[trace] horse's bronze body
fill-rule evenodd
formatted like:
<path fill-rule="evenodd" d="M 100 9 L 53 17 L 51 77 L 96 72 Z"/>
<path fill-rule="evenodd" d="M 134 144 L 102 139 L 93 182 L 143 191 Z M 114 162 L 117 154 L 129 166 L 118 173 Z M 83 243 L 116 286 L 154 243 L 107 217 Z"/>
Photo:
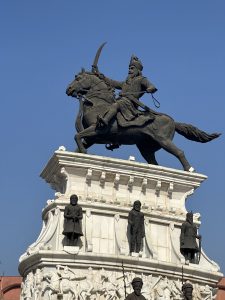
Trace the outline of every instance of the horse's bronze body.
<path fill-rule="evenodd" d="M 191 125 L 182 123 L 176 123 L 169 115 L 155 113 L 155 117 L 154 121 L 150 121 L 142 126 L 132 126 L 124 128 L 118 126 L 116 118 L 112 120 L 107 128 L 98 128 L 97 124 L 99 115 L 104 115 L 108 110 L 111 104 L 116 101 L 113 92 L 104 80 L 97 73 L 91 72 L 85 72 L 83 69 L 75 78 L 75 79 L 68 87 L 66 92 L 68 96 L 77 97 L 80 101 L 80 110 L 76 122 L 77 133 L 75 137 L 79 151 L 85 154 L 87 148 L 94 144 L 104 144 L 127 145 L 135 144 L 147 162 L 151 164 L 157 164 L 155 157 L 155 152 L 162 148 L 177 157 L 180 161 L 185 171 L 192 171 L 193 169 L 187 160 L 183 151 L 175 146 L 172 142 L 175 132 L 176 132 L 191 140 L 203 143 L 211 141 L 219 136 L 217 133 L 209 134 Z M 145 112 L 147 115 L 149 112 Z"/>

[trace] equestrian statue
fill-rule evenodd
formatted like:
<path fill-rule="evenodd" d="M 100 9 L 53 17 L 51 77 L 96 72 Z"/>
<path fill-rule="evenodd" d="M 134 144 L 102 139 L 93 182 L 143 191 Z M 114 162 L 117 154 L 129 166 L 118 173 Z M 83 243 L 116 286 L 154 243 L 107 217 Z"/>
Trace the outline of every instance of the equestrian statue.
<path fill-rule="evenodd" d="M 77 98 L 80 103 L 80 108 L 75 124 L 77 132 L 75 138 L 79 152 L 86 153 L 87 149 L 94 144 L 106 144 L 106 149 L 111 150 L 117 148 L 121 145 L 130 145 L 135 144 L 146 161 L 150 164 L 158 165 L 154 153 L 162 148 L 177 157 L 181 163 L 185 171 L 193 172 L 194 169 L 187 160 L 183 151 L 173 144 L 172 140 L 176 132 L 188 139 L 194 141 L 204 143 L 208 142 L 220 136 L 220 133 L 215 133 L 209 134 L 197 128 L 190 124 L 176 122 L 168 115 L 154 111 L 139 100 L 146 93 L 150 93 L 155 101 L 153 94 L 158 90 L 147 78 L 142 75 L 143 66 L 140 60 L 136 56 L 132 55 L 130 62 L 128 75 L 125 81 L 119 81 L 113 80 L 100 73 L 98 67 L 98 61 L 105 43 L 100 46 L 97 52 L 90 72 L 83 69 L 76 75 L 74 80 L 69 85 L 66 91 L 67 95 Z M 115 96 L 115 89 L 120 91 L 119 96 Z"/>

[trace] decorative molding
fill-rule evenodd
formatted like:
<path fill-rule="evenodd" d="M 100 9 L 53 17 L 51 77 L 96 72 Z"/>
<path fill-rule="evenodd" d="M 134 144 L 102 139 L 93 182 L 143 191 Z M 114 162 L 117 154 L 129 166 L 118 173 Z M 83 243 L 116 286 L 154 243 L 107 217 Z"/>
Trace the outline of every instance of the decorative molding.
<path fill-rule="evenodd" d="M 88 169 L 87 171 L 86 178 L 86 182 L 89 186 L 91 183 L 93 173 L 92 169 Z"/>
<path fill-rule="evenodd" d="M 174 185 L 172 181 L 171 183 L 170 181 L 167 193 L 168 197 L 168 198 L 172 198 L 172 194 L 174 189 Z"/>
<path fill-rule="evenodd" d="M 146 193 L 147 185 L 148 181 L 147 178 L 143 178 L 142 181 L 141 189 L 142 193 Z"/>
<path fill-rule="evenodd" d="M 117 191 L 119 187 L 120 178 L 120 174 L 116 174 L 115 176 L 114 183 L 114 187 Z"/>
<path fill-rule="evenodd" d="M 92 214 L 90 209 L 88 209 L 86 210 L 85 221 L 85 230 L 86 246 L 86 251 L 88 252 L 92 252 L 93 250 L 92 237 L 93 223 L 93 219 Z"/>
<path fill-rule="evenodd" d="M 187 210 L 186 212 L 185 204 L 186 198 L 194 193 L 194 188 L 191 188 L 191 189 L 184 193 L 182 197 L 180 202 L 181 204 L 181 209 L 182 209 L 184 214 L 186 214 Z"/>
<path fill-rule="evenodd" d="M 141 277 L 143 281 L 142 294 L 146 299 L 160 300 L 183 299 L 182 286 L 182 282 L 181 278 L 173 278 L 172 276 L 168 276 L 145 273 L 137 273 L 132 270 L 125 270 L 124 274 L 120 271 L 115 271 L 105 268 L 95 268 L 91 266 L 80 269 L 75 268 L 66 264 L 58 264 L 54 267 L 48 268 L 38 268 L 35 270 L 28 272 L 21 285 L 21 300 L 34 299 L 51 300 L 56 299 L 96 299 L 98 297 L 103 300 L 107 300 L 111 299 L 116 300 L 123 299 L 124 295 L 124 287 L 125 285 L 127 294 L 133 293 L 131 282 L 134 277 Z M 198 300 L 214 300 L 217 290 L 210 285 L 191 282 L 190 282 L 193 286 L 193 299 Z"/>
<path fill-rule="evenodd" d="M 162 180 L 158 180 L 156 184 L 155 191 L 156 195 L 159 197 L 161 189 L 161 184 L 162 186 L 161 181 Z"/>
<path fill-rule="evenodd" d="M 128 189 L 131 193 L 134 185 L 134 176 L 129 176 L 128 185 Z"/>
<path fill-rule="evenodd" d="M 127 239 L 126 234 L 123 230 L 121 230 L 122 225 L 121 223 L 121 219 L 119 214 L 116 214 L 114 217 L 115 238 L 117 247 L 119 252 L 119 254 L 124 255 L 128 255 L 129 253 L 129 247 Z M 126 240 L 127 242 L 124 241 Z"/>
<path fill-rule="evenodd" d="M 102 172 L 100 178 L 100 186 L 103 187 L 104 187 L 106 179 L 106 172 Z"/>
<path fill-rule="evenodd" d="M 20 262 L 26 258 L 26 256 L 28 256 L 43 249 L 48 250 L 52 250 L 52 245 L 48 242 L 51 240 L 55 233 L 59 222 L 60 216 L 60 210 L 57 206 L 55 209 L 49 211 L 46 218 L 43 222 L 43 224 L 41 232 L 37 240 L 33 244 L 29 246 L 25 254 L 23 254 L 20 258 Z"/>
<path fill-rule="evenodd" d="M 151 235 L 150 220 L 149 218 L 145 218 L 145 245 L 150 254 L 151 258 L 155 259 L 159 258 L 158 257 L 156 250 L 154 248 L 153 243 L 151 237 L 152 233 Z"/>
<path fill-rule="evenodd" d="M 177 236 L 176 237 L 175 232 L 174 228 L 175 230 L 174 223 L 172 222 L 170 222 L 169 227 L 169 232 L 170 242 L 172 247 L 171 251 L 172 250 L 175 256 L 181 264 L 184 264 L 185 263 L 185 259 L 184 258 L 180 252 L 180 247 L 178 247 L 175 245 L 175 241 Z"/>

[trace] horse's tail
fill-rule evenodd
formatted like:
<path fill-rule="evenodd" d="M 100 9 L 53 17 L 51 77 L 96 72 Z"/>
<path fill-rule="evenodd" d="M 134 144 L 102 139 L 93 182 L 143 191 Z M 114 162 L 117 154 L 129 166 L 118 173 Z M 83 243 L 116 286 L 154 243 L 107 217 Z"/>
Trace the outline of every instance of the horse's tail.
<path fill-rule="evenodd" d="M 175 131 L 183 136 L 188 139 L 194 141 L 204 143 L 206 143 L 214 139 L 219 137 L 222 134 L 218 133 L 215 133 L 209 134 L 205 132 L 190 124 L 175 122 Z"/>

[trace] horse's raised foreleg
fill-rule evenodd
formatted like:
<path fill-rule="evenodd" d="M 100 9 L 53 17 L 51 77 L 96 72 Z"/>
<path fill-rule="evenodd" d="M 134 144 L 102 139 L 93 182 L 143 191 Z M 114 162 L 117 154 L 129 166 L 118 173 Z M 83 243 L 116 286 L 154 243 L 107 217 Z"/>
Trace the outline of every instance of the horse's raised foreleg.
<path fill-rule="evenodd" d="M 79 152 L 83 153 L 87 153 L 86 148 L 83 143 L 82 141 L 82 137 L 83 138 L 94 136 L 96 135 L 96 130 L 95 132 L 96 125 L 94 124 L 84 130 L 80 132 L 75 135 L 75 140 L 77 144 Z"/>
<path fill-rule="evenodd" d="M 163 149 L 172 154 L 178 158 L 182 165 L 184 170 L 186 171 L 193 172 L 194 170 L 194 168 L 190 165 L 185 156 L 184 151 L 183 151 L 174 145 L 171 140 L 167 139 L 162 139 L 158 141 L 158 142 Z"/>
<path fill-rule="evenodd" d="M 82 143 L 85 149 L 87 149 L 93 145 L 95 143 L 88 141 L 84 141 L 86 140 L 82 141 Z M 75 151 L 77 153 L 81 152 L 80 151 L 78 147 Z"/>

